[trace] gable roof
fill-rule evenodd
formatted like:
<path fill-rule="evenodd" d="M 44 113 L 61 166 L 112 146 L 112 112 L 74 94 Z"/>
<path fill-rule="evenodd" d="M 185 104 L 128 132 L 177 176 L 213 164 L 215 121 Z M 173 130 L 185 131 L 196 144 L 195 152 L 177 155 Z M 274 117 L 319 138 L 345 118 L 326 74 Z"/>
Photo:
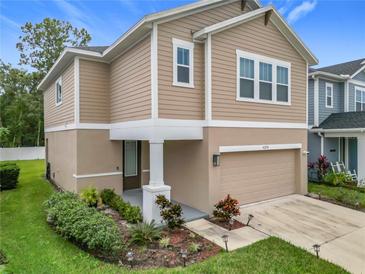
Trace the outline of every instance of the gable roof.
<path fill-rule="evenodd" d="M 361 58 L 361 59 L 351 61 L 343 63 L 333 65 L 316 69 L 315 70 L 317 71 L 321 71 L 335 74 L 340 75 L 348 75 L 352 76 L 354 74 L 365 65 L 365 58 Z"/>
<path fill-rule="evenodd" d="M 165 22 L 214 8 L 224 5 L 239 1 L 240 0 L 202 0 L 193 3 L 164 11 L 151 14 L 145 16 L 128 30 L 111 45 L 105 48 L 101 47 L 90 47 L 68 48 L 64 50 L 46 75 L 39 84 L 37 88 L 44 91 L 50 83 L 63 69 L 63 68 L 73 60 L 75 56 L 84 56 L 89 58 L 98 60 L 102 59 L 103 61 L 110 62 L 122 52 L 133 46 L 134 43 L 145 36 L 151 31 L 153 23 L 159 22 L 157 23 Z M 248 0 L 247 5 L 252 9 L 256 9 L 261 7 L 259 0 Z"/>
<path fill-rule="evenodd" d="M 194 33 L 193 36 L 194 39 L 205 39 L 208 33 L 212 34 L 217 33 L 222 31 L 252 20 L 262 16 L 267 12 L 272 12 L 270 19 L 271 21 L 279 30 L 289 42 L 308 63 L 309 65 L 313 65 L 318 64 L 318 59 L 314 55 L 305 45 L 299 37 L 289 26 L 282 17 L 278 13 L 273 6 L 270 5 L 265 7 L 257 9 L 227 20 L 206 27 Z"/>
<path fill-rule="evenodd" d="M 360 111 L 362 112 L 350 112 L 334 113 L 332 114 L 319 125 L 319 128 L 326 130 L 327 129 L 353 129 L 360 128 L 364 129 L 365 127 L 365 111 Z"/>

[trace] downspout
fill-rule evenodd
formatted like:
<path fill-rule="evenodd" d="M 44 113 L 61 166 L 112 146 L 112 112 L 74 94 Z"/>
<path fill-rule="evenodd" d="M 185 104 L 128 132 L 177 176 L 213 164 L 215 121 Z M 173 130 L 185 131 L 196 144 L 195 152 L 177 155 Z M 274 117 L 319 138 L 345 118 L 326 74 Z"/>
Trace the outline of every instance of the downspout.
<path fill-rule="evenodd" d="M 319 132 L 318 131 L 318 135 L 321 139 L 321 155 L 324 155 L 324 137 L 323 133 Z"/>

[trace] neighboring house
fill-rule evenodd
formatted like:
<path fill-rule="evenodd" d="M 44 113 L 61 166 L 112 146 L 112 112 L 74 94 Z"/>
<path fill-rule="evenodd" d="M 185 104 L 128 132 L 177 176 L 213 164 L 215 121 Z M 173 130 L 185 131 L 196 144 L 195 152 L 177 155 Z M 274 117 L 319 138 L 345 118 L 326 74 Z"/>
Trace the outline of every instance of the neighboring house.
<path fill-rule="evenodd" d="M 228 1 L 217 0 L 199 2 L 162 12 L 146 16 L 109 47 L 66 48 L 39 86 L 44 93 L 45 124 L 47 155 L 52 180 L 65 189 L 76 192 L 93 185 L 99 189 L 114 188 L 118 193 L 135 188 L 143 188 L 143 215 L 148 220 L 159 218 L 159 213 L 154 203 L 156 195 L 163 194 L 179 202 L 209 213 L 217 201 L 229 193 L 243 204 L 296 193 L 307 193 L 307 122 L 306 105 L 308 65 L 316 64 L 317 60 L 272 6 L 262 7 L 255 1 Z"/>
<path fill-rule="evenodd" d="M 309 131 L 308 135 L 309 157 L 309 162 L 315 162 L 320 155 L 325 155 L 330 162 L 343 161 L 348 169 L 352 171 L 356 169 L 359 179 L 365 179 L 365 58 L 318 69 L 310 69 L 308 77 L 309 85 L 308 117 Z"/>

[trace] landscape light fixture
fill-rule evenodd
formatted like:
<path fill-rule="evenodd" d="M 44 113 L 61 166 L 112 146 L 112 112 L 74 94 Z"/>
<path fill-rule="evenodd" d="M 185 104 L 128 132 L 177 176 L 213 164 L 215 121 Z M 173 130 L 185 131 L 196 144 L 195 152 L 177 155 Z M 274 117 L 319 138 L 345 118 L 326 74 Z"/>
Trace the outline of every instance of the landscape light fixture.
<path fill-rule="evenodd" d="M 130 252 L 127 252 L 126 256 L 127 258 L 127 260 L 131 268 L 133 268 L 134 253 L 132 251 L 128 251 Z"/>
<path fill-rule="evenodd" d="M 248 220 L 246 224 L 246 226 L 248 226 L 250 222 L 253 218 L 254 216 L 251 214 L 248 215 Z"/>
<path fill-rule="evenodd" d="M 216 167 L 220 165 L 220 154 L 213 154 L 213 166 Z"/>
<path fill-rule="evenodd" d="M 318 199 L 321 200 L 321 192 L 319 192 L 318 195 Z"/>
<path fill-rule="evenodd" d="M 181 256 L 183 260 L 183 267 L 186 267 L 187 254 L 187 250 L 182 248 L 180 252 L 181 254 Z"/>
<path fill-rule="evenodd" d="M 320 245 L 319 244 L 315 244 L 314 243 L 313 248 L 316 254 L 317 258 L 319 258 Z"/>
<path fill-rule="evenodd" d="M 228 252 L 228 235 L 224 234 L 222 237 L 222 239 L 225 245 L 226 252 Z"/>

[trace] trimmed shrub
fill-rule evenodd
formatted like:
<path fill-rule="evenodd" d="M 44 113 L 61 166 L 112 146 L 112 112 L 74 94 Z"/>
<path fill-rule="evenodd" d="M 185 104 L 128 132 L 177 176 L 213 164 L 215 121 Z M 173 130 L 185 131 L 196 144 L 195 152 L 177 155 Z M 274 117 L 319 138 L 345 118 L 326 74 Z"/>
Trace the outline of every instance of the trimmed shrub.
<path fill-rule="evenodd" d="M 160 229 L 156 227 L 154 221 L 149 222 L 151 223 L 141 222 L 132 226 L 130 229 L 131 238 L 131 242 L 140 245 L 146 245 L 160 239 L 161 237 L 161 233 Z"/>
<path fill-rule="evenodd" d="M 163 220 L 167 225 L 169 229 L 171 229 L 180 228 L 185 221 L 182 217 L 182 210 L 181 205 L 177 204 L 174 204 L 170 201 L 163 195 L 157 195 L 155 203 L 159 206 L 160 210 L 160 214 Z"/>
<path fill-rule="evenodd" d="M 332 171 L 327 173 L 326 174 L 323 178 L 323 181 L 327 184 L 329 184 L 335 186 L 343 186 L 346 184 L 351 182 L 352 180 L 352 179 L 351 175 L 344 173 L 346 172 L 337 173 L 333 173 Z"/>
<path fill-rule="evenodd" d="M 96 207 L 101 204 L 101 202 L 98 191 L 94 187 L 90 187 L 83 190 L 80 195 L 81 199 L 88 204 L 88 206 L 92 207 Z"/>
<path fill-rule="evenodd" d="M 3 190 L 16 188 L 17 182 L 18 184 L 18 179 L 20 170 L 16 163 L 1 163 L 0 166 L 0 190 Z"/>
<path fill-rule="evenodd" d="M 112 190 L 108 189 L 104 189 L 101 193 L 101 196 L 103 203 L 109 206 L 115 210 L 120 214 L 123 219 L 130 223 L 137 223 L 142 221 L 142 216 L 140 208 L 137 206 L 133 206 L 128 202 L 126 202 L 118 195 Z"/>
<path fill-rule="evenodd" d="M 103 253 L 112 253 L 114 254 L 122 250 L 123 246 L 119 232 L 119 231 L 114 221 L 109 217 L 99 212 L 94 208 L 88 207 L 86 203 L 79 199 L 77 195 L 67 192 L 59 192 L 54 194 L 45 202 L 45 206 L 47 214 L 47 221 L 53 225 L 56 231 L 64 237 L 73 241 L 90 250 L 94 250 Z"/>
<path fill-rule="evenodd" d="M 239 202 L 235 199 L 231 198 L 229 194 L 224 198 L 224 199 L 215 204 L 215 209 L 213 212 L 214 217 L 222 219 L 227 222 L 235 216 L 241 215 L 240 214 Z"/>

